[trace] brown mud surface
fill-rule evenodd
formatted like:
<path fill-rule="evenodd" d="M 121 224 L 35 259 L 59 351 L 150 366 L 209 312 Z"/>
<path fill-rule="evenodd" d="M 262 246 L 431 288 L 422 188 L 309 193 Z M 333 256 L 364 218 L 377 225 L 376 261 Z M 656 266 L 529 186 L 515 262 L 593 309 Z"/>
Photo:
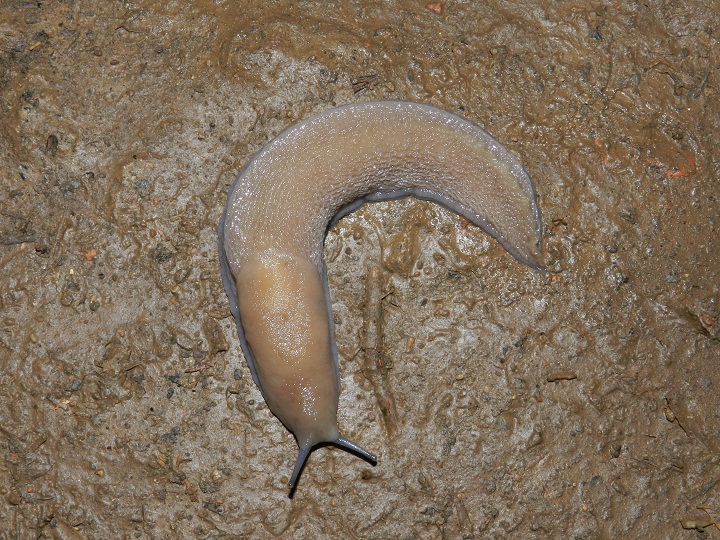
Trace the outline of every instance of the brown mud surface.
<path fill-rule="evenodd" d="M 0 15 L 0 539 L 354 538 L 381 539 L 487 538 L 668 539 L 720 538 L 720 455 L 720 6 L 717 1 L 579 2 L 424 1 L 350 2 L 2 0 Z M 252 154 L 291 123 L 339 104 L 386 98 L 429 102 L 480 123 L 518 157 L 537 184 L 545 225 L 547 275 L 523 267 L 486 235 L 436 205 L 412 200 L 366 205 L 330 231 L 326 245 L 342 378 L 340 425 L 347 436 L 380 456 L 376 468 L 337 448 L 315 450 L 291 499 L 285 485 L 297 452 L 293 438 L 268 411 L 244 364 L 218 270 L 216 227 L 233 177 Z"/>

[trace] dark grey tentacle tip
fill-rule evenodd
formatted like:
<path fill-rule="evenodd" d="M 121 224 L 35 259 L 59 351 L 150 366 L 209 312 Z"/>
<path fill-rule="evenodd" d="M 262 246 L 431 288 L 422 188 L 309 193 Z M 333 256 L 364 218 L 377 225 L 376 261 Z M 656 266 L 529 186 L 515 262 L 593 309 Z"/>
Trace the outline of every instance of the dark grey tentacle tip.
<path fill-rule="evenodd" d="M 549 271 L 547 267 L 542 260 L 538 259 L 538 261 L 529 267 L 543 275 L 549 273 Z"/>

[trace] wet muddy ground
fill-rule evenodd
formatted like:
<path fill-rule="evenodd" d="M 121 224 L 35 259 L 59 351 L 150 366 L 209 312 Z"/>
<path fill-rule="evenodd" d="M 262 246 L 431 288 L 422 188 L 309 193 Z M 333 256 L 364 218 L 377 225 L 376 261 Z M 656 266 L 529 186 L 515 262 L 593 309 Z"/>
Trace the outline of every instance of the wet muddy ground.
<path fill-rule="evenodd" d="M 442 2 L 134 1 L 1 1 L 0 15 L 0 539 L 351 538 L 575 538 L 720 538 L 720 451 L 720 31 L 717 2 Z M 364 206 L 330 231 L 326 245 L 342 377 L 340 424 L 347 436 L 380 455 L 376 468 L 336 448 L 314 452 L 292 499 L 285 486 L 297 451 L 293 438 L 268 411 L 243 361 L 218 270 L 216 228 L 231 181 L 250 155 L 292 122 L 338 104 L 385 98 L 420 100 L 466 116 L 485 127 L 518 157 L 537 184 L 545 225 L 547 275 L 521 266 L 483 233 L 436 205 L 410 200 Z"/>

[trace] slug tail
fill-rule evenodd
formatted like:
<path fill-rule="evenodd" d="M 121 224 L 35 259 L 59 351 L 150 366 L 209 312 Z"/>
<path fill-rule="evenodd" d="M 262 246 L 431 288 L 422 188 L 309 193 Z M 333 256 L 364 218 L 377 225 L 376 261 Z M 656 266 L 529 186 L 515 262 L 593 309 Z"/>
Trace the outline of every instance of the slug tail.
<path fill-rule="evenodd" d="M 312 450 L 312 446 L 306 446 L 300 448 L 294 468 L 290 479 L 287 486 L 291 489 L 294 489 L 300 474 L 308 457 Z"/>
<path fill-rule="evenodd" d="M 374 465 L 377 463 L 377 457 L 373 454 L 351 441 L 340 435 L 336 440 L 333 441 L 334 444 L 342 448 L 357 454 L 364 458 L 369 462 Z"/>

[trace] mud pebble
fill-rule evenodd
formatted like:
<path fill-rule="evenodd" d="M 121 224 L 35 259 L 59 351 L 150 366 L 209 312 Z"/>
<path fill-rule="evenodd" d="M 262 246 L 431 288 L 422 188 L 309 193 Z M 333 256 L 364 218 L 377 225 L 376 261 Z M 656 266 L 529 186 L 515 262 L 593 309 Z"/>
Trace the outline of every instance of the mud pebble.
<path fill-rule="evenodd" d="M 141 178 L 135 182 L 133 188 L 140 198 L 146 200 L 150 200 L 150 195 L 152 195 L 153 190 L 153 186 L 147 178 Z"/>
<path fill-rule="evenodd" d="M 178 436 L 181 432 L 180 427 L 173 427 L 169 432 L 161 436 L 161 441 L 170 444 L 176 444 Z"/>

